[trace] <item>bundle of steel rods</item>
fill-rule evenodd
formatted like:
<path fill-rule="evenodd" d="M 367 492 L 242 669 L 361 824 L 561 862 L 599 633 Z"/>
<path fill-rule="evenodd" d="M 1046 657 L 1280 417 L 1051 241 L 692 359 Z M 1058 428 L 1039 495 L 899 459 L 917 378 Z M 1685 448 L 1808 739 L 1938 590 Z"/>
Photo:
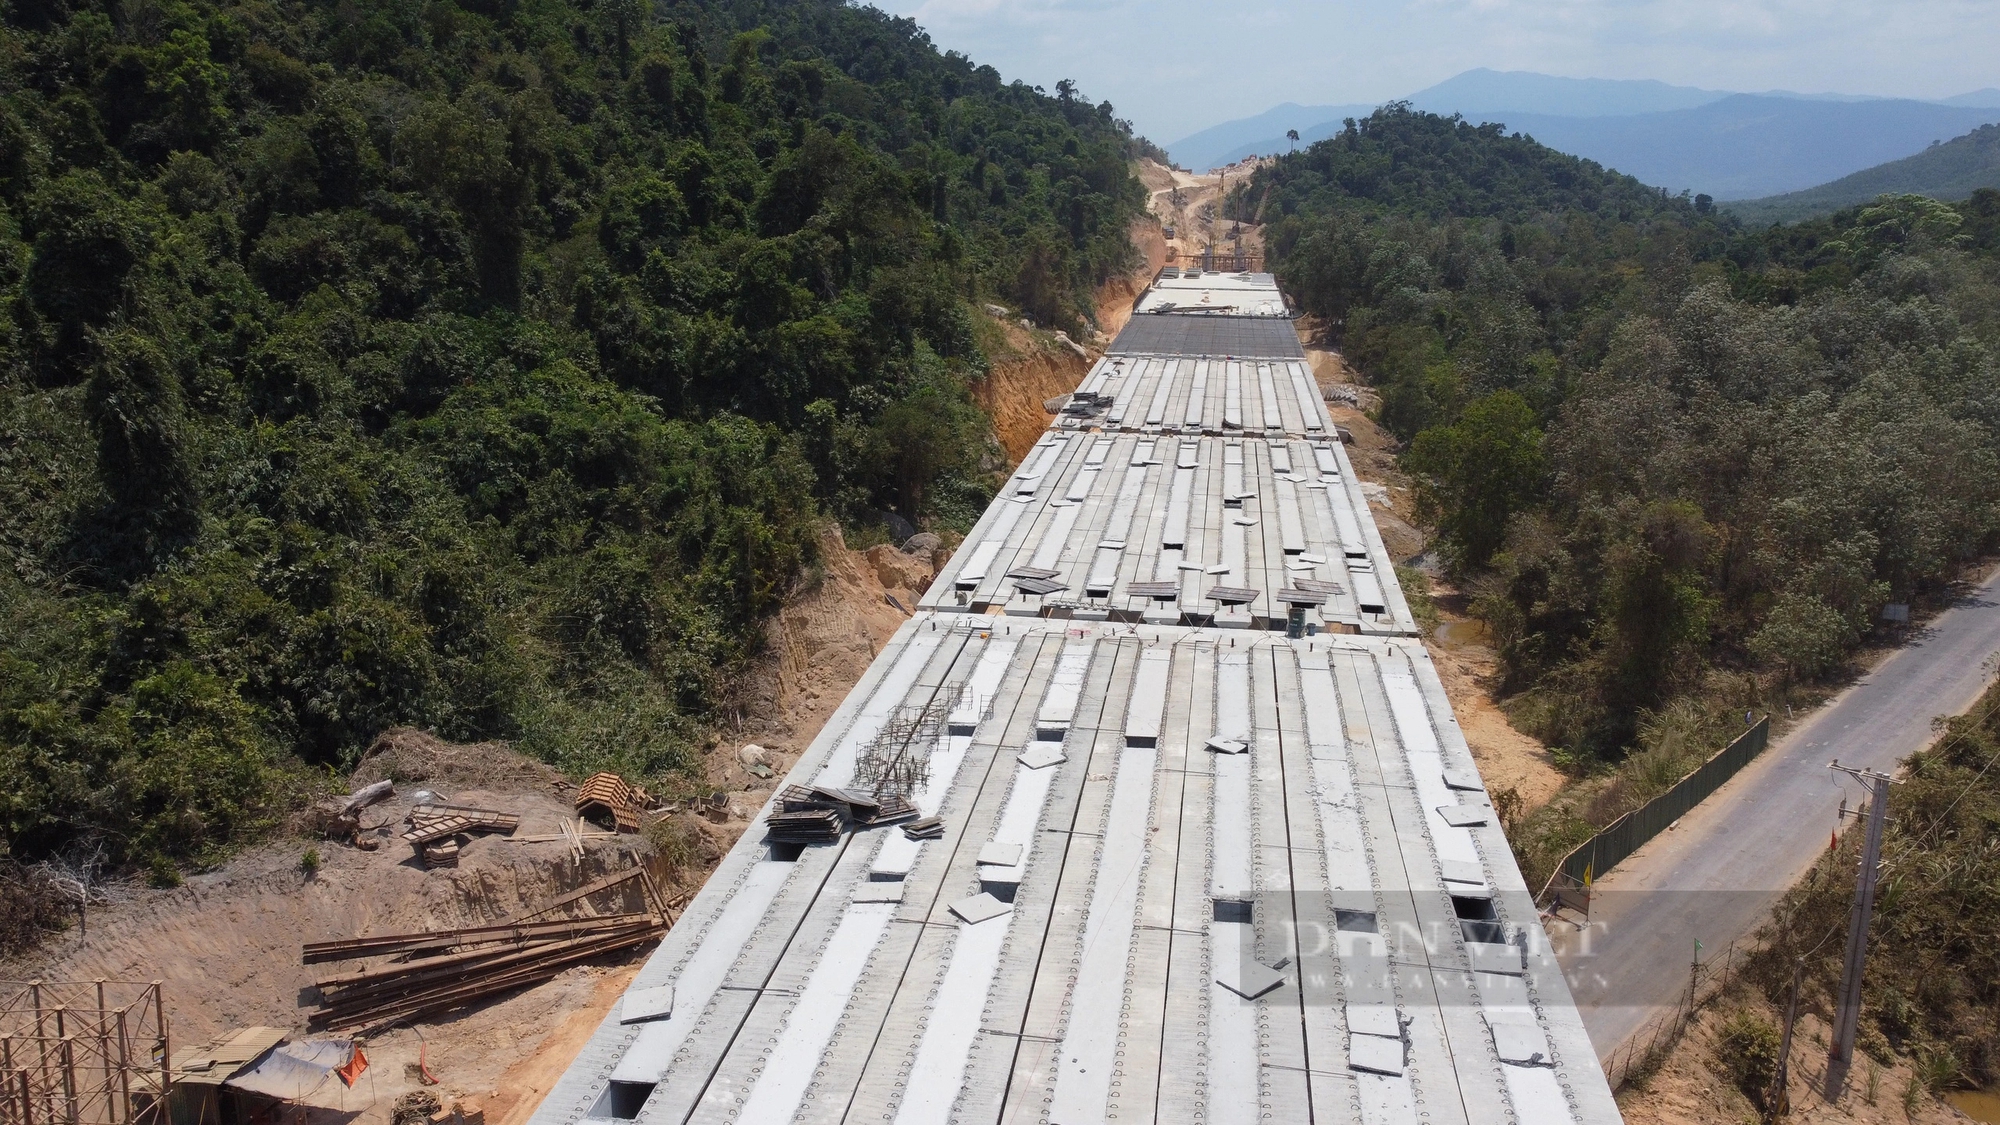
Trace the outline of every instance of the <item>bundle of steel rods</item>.
<path fill-rule="evenodd" d="M 375 958 L 373 965 L 317 980 L 321 1006 L 308 1019 L 314 1028 L 368 1028 L 385 1026 L 456 1009 L 489 997 L 550 979 L 572 965 L 655 940 L 672 924 L 668 907 L 660 902 L 649 878 L 639 868 L 595 882 L 528 918 L 509 923 L 306 944 L 302 955 L 306 964 Z M 572 918 L 540 919 L 540 915 L 636 879 L 642 884 L 649 910 Z"/>

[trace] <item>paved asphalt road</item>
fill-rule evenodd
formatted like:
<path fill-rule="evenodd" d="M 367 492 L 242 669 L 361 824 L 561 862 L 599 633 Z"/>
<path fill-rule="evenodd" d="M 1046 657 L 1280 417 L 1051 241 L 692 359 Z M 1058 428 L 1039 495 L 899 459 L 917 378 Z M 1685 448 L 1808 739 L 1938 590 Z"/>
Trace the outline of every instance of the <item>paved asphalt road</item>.
<path fill-rule="evenodd" d="M 1552 923 L 1550 931 L 1593 1045 L 1605 1059 L 1632 1034 L 1685 993 L 1695 940 L 1702 942 L 1705 960 L 1757 928 L 1784 890 L 1804 874 L 1827 844 L 1844 795 L 1851 808 L 1863 803 L 1860 785 L 1827 769 L 1829 760 L 1886 771 L 1930 741 L 1933 717 L 1961 712 L 1974 702 L 1989 680 L 1988 658 L 2000 650 L 2000 572 L 1995 573 L 1869 674 L 1804 721 L 1707 801 L 1597 882 L 1592 924 L 1580 933 Z"/>

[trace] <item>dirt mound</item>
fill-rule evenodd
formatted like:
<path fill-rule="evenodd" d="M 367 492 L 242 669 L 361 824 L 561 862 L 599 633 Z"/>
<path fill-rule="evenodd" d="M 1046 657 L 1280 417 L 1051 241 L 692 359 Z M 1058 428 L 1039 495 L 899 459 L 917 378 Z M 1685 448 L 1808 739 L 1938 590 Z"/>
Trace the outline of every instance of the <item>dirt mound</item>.
<path fill-rule="evenodd" d="M 560 793 L 569 787 L 562 774 L 552 767 L 516 753 L 504 742 L 465 744 L 450 743 L 429 732 L 401 726 L 381 733 L 365 752 L 351 779 L 355 788 L 381 780 L 510 789 L 533 789 Z"/>

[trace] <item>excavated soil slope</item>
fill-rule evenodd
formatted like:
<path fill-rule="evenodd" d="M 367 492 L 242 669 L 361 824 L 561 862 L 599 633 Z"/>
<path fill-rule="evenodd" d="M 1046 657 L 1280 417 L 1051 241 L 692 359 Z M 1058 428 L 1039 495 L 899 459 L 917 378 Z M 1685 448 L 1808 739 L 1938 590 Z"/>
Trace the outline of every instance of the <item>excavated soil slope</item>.
<path fill-rule="evenodd" d="M 1011 469 L 1041 437 L 1051 420 L 1044 407 L 1045 401 L 1073 392 L 1090 369 L 1090 360 L 1062 346 L 1050 336 L 1024 328 L 1016 323 L 1003 321 L 999 323 L 1007 348 L 991 357 L 989 373 L 972 387 L 974 398 L 993 420 L 995 431 Z"/>
<path fill-rule="evenodd" d="M 766 626 L 767 648 L 744 677 L 733 720 L 719 735 L 723 740 L 710 756 L 708 778 L 712 785 L 743 796 L 732 801 L 732 819 L 721 827 L 732 838 L 748 824 L 735 813 L 754 814 L 776 782 L 807 748 L 882 647 L 909 616 L 917 598 L 949 554 L 942 548 L 925 558 L 882 544 L 860 552 L 847 548 L 837 526 L 826 525 L 819 540 L 820 570 L 810 585 L 788 598 L 785 608 Z M 762 747 L 769 778 L 753 773 L 741 752 L 747 744 Z"/>
<path fill-rule="evenodd" d="M 1130 240 L 1141 261 L 1137 272 L 1127 276 L 1110 279 L 1099 286 L 1094 295 L 1099 329 L 1107 339 L 1115 338 L 1131 317 L 1134 303 L 1168 260 L 1168 246 L 1159 217 L 1150 215 L 1132 221 L 1129 233 Z"/>

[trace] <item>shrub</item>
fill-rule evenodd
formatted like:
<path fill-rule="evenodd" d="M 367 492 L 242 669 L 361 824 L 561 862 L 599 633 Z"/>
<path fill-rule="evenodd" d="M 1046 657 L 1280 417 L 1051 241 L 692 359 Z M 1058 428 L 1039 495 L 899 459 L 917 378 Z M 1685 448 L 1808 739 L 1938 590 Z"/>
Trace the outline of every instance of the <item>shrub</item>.
<path fill-rule="evenodd" d="M 1765 1106 L 1766 1098 L 1776 1074 L 1781 1037 L 1780 1030 L 1751 1011 L 1739 1011 L 1730 1016 L 1719 1031 L 1716 1044 L 1716 1055 L 1733 1083 L 1760 1108 Z"/>
<path fill-rule="evenodd" d="M 49 934 L 66 929 L 74 905 L 57 883 L 43 870 L 8 860 L 0 860 L 0 958 L 9 958 L 33 949 Z"/>
<path fill-rule="evenodd" d="M 721 850 L 700 826 L 692 815 L 683 813 L 665 816 L 648 825 L 644 833 L 656 850 L 656 869 L 664 881 L 670 883 L 687 881 L 690 875 L 697 881 L 720 858 Z"/>

